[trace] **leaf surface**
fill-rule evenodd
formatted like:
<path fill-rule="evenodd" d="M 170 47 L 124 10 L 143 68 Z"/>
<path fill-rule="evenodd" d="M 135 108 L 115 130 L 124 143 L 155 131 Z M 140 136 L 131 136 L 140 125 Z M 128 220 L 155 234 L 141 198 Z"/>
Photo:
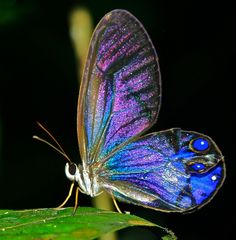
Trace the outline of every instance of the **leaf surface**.
<path fill-rule="evenodd" d="M 72 215 L 74 209 L 70 208 L 67 208 L 59 210 L 51 209 L 43 209 L 21 210 L 16 211 L 10 210 L 0 210 L 0 239 L 11 239 L 20 240 L 22 239 L 27 240 L 31 239 L 44 240 L 61 240 L 65 239 L 72 240 L 76 239 L 85 240 L 94 239 L 101 236 L 106 233 L 122 229 L 126 227 L 135 226 L 146 226 L 159 227 L 167 232 L 166 229 L 148 221 L 136 216 L 127 214 L 122 214 L 114 212 L 85 207 L 79 207 L 75 215 Z M 169 236 L 175 239 L 171 232 L 169 232 Z"/>

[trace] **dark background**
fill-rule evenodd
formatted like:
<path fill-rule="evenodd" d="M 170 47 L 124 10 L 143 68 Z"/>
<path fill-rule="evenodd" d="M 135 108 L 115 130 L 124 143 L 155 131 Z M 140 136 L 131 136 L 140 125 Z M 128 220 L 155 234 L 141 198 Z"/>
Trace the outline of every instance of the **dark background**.
<path fill-rule="evenodd" d="M 227 178 L 225 184 L 210 204 L 192 214 L 167 214 L 129 205 L 121 204 L 122 208 L 173 230 L 180 239 L 229 239 L 232 231 L 235 202 L 234 170 L 236 166 L 233 157 L 234 149 L 232 135 L 233 126 L 232 121 L 232 94 L 233 90 L 232 81 L 235 77 L 232 73 L 234 68 L 233 59 L 235 55 L 235 24 L 230 6 L 215 3 L 210 5 L 200 1 L 150 1 L 146 0 L 134 1 L 54 1 L 31 0 L 25 1 L 0 0 L 0 54 L 1 58 L 0 71 L 0 209 L 17 209 L 47 207 L 55 207 L 65 198 L 70 184 L 64 175 L 65 160 L 49 147 L 32 139 L 32 135 L 44 135 L 35 122 L 42 122 L 54 135 L 75 162 L 79 162 L 79 156 L 76 135 L 76 108 L 78 91 L 76 62 L 72 44 L 69 37 L 68 18 L 69 13 L 74 6 L 83 5 L 91 11 L 95 25 L 109 11 L 116 8 L 124 8 L 134 14 L 145 26 L 157 50 L 160 60 L 163 85 L 162 106 L 158 122 L 151 130 L 162 130 L 173 127 L 197 131 L 211 136 L 219 146 L 225 157 L 227 166 Z M 122 239 L 136 239 L 156 239 L 154 229 L 140 228 L 134 230 L 130 229 L 121 232 Z M 80 205 L 90 206 L 90 197 L 80 194 Z"/>

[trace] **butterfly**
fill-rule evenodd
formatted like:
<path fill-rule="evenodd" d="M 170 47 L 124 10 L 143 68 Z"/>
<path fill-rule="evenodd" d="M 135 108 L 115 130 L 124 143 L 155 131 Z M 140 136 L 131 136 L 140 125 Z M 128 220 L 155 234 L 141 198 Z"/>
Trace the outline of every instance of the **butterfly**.
<path fill-rule="evenodd" d="M 93 197 L 104 191 L 108 192 L 114 199 L 165 212 L 184 212 L 200 208 L 211 200 L 222 185 L 225 178 L 225 163 L 221 151 L 210 137 L 193 131 L 184 131 L 179 128 L 175 128 L 143 135 L 156 121 L 159 112 L 161 100 L 161 77 L 157 54 L 151 40 L 143 26 L 132 14 L 125 10 L 118 9 L 107 13 L 99 22 L 92 37 L 84 70 L 78 98 L 77 123 L 78 142 L 82 163 L 78 165 L 70 161 L 66 164 L 65 171 L 67 177 L 72 183 L 68 196 L 61 206 L 65 204 L 70 197 L 75 183 L 76 185 L 76 209 L 78 192 L 84 193 Z M 63 155 L 65 155 L 64 151 L 60 148 Z"/>

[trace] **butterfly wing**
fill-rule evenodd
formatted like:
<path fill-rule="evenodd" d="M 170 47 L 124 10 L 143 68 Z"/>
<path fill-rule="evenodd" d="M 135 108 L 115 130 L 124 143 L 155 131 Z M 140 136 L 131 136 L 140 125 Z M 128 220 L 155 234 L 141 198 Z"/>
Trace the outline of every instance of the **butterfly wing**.
<path fill-rule="evenodd" d="M 91 41 L 86 64 L 80 89 L 78 104 L 77 128 L 80 151 L 83 162 L 86 165 L 91 164 L 104 158 L 108 154 L 115 151 L 127 143 L 130 139 L 148 129 L 156 120 L 160 106 L 160 97 L 161 93 L 160 80 L 160 75 L 156 52 L 148 35 L 140 22 L 135 17 L 125 10 L 114 10 L 104 16 L 97 26 L 93 34 Z"/>
<path fill-rule="evenodd" d="M 149 134 L 129 143 L 107 160 L 97 174 L 104 188 L 109 192 L 122 201 L 131 203 L 163 211 L 188 211 L 204 205 L 212 198 L 223 183 L 225 175 L 225 166 L 223 157 L 220 151 L 214 142 L 209 137 L 195 132 L 183 131 L 179 129 L 171 129 L 165 131 Z"/>

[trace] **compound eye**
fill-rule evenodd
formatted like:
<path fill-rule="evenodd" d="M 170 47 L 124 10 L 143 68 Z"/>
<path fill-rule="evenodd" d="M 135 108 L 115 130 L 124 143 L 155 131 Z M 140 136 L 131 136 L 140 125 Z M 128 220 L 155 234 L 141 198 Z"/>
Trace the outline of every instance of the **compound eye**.
<path fill-rule="evenodd" d="M 205 138 L 197 138 L 193 140 L 190 143 L 190 147 L 193 151 L 198 152 L 204 152 L 209 149 L 210 145 L 209 141 Z"/>
<path fill-rule="evenodd" d="M 68 170 L 71 175 L 75 175 L 77 168 L 76 164 L 72 163 L 71 165 L 70 163 Z"/>
<path fill-rule="evenodd" d="M 78 173 L 78 168 L 76 164 L 72 163 L 66 163 L 65 169 L 65 173 L 68 179 L 72 181 L 75 181 L 76 179 L 76 177 Z"/>

